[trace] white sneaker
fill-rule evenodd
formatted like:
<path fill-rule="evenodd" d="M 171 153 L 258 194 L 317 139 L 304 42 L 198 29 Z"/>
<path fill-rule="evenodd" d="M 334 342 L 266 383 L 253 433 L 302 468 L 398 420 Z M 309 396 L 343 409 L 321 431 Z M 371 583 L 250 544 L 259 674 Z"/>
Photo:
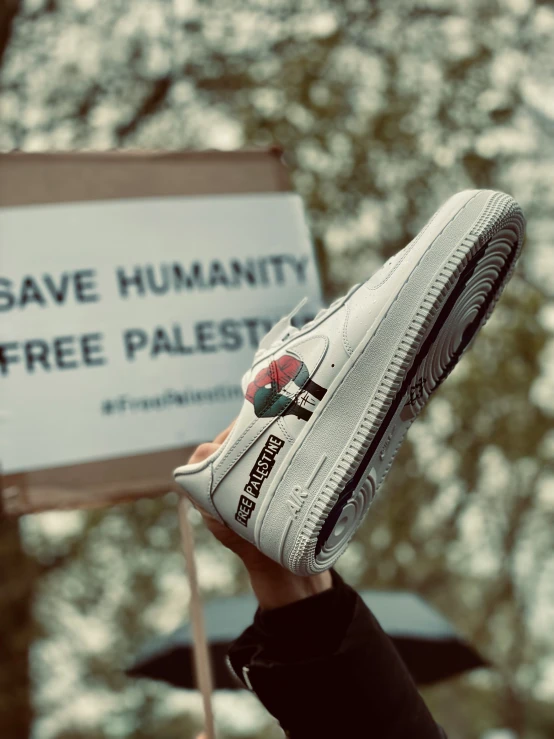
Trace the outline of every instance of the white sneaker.
<path fill-rule="evenodd" d="M 300 330 L 291 325 L 289 316 L 281 320 L 262 341 L 252 366 L 242 382 L 246 400 L 229 438 L 212 456 L 200 463 L 177 468 L 174 476 L 195 502 L 273 559 L 297 574 L 311 574 L 330 568 L 340 556 L 362 520 L 391 465 L 408 428 L 432 392 L 446 378 L 490 314 L 517 260 L 524 235 L 524 218 L 520 207 L 510 196 L 492 191 L 464 191 L 449 199 L 413 241 L 390 260 L 369 281 L 354 287 Z"/>

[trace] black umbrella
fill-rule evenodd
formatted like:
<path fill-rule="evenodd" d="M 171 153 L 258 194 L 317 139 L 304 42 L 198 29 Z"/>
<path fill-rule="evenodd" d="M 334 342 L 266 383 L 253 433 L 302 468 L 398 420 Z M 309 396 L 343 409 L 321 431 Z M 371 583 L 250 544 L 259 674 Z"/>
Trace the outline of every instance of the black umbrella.
<path fill-rule="evenodd" d="M 391 639 L 417 684 L 423 685 L 446 679 L 462 672 L 481 667 L 487 664 L 468 643 L 458 636 L 447 620 L 416 594 L 405 592 L 363 591 L 360 595 Z M 257 606 L 253 595 L 211 599 L 204 606 L 205 627 L 210 648 L 215 689 L 236 689 L 242 687 L 227 667 L 226 655 L 229 645 L 251 622 Z M 133 665 L 127 671 L 128 675 L 162 680 L 176 687 L 194 689 L 195 685 L 191 627 L 186 624 L 170 634 L 153 640 L 141 650 Z"/>

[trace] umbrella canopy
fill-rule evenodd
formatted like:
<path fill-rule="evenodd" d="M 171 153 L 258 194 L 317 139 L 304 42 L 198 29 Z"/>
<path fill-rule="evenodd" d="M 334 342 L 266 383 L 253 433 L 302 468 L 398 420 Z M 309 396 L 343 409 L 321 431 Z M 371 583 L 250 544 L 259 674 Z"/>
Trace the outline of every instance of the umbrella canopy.
<path fill-rule="evenodd" d="M 408 592 L 362 591 L 360 595 L 391 639 L 417 684 L 423 685 L 443 680 L 465 671 L 481 667 L 487 664 L 468 643 L 458 636 L 451 624 L 419 596 Z M 252 621 L 257 605 L 254 595 L 211 599 L 204 607 L 205 626 L 209 643 L 216 689 L 234 689 L 242 687 L 227 667 L 226 654 L 229 646 Z M 126 670 L 128 675 L 162 680 L 176 687 L 195 689 L 192 630 L 186 623 L 171 634 L 152 640 L 141 651 L 132 666 Z"/>

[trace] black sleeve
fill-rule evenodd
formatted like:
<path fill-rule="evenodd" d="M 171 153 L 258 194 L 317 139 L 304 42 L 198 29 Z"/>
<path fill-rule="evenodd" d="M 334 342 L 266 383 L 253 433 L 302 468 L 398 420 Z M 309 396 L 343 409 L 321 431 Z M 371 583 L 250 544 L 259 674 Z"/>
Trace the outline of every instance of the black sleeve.
<path fill-rule="evenodd" d="M 393 644 L 357 593 L 333 571 L 333 589 L 278 609 L 257 612 L 253 624 L 230 646 L 229 659 L 234 671 L 244 684 L 252 690 L 292 739 L 319 739 L 349 737 L 384 739 L 445 739 L 445 735 L 434 721 Z"/>

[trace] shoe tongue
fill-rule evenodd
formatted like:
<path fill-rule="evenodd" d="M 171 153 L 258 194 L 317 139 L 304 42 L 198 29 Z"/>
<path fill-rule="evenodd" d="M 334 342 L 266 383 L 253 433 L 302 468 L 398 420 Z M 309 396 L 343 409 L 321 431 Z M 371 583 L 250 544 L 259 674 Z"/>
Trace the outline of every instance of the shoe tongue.
<path fill-rule="evenodd" d="M 258 350 L 264 351 L 270 348 L 273 343 L 283 336 L 292 325 L 292 319 L 301 309 L 306 303 L 308 299 L 306 296 L 289 314 L 280 319 L 260 341 Z"/>
<path fill-rule="evenodd" d="M 307 302 L 308 298 L 304 297 L 290 313 L 279 320 L 259 342 L 257 353 L 268 350 L 275 342 L 285 335 L 292 326 L 292 320 L 295 316 Z M 251 368 L 243 375 L 241 383 L 243 394 L 245 394 L 249 383 L 251 372 Z"/>
<path fill-rule="evenodd" d="M 252 368 L 249 368 L 243 375 L 241 381 L 242 394 L 245 396 L 250 382 L 250 380 L 252 373 Z"/>

